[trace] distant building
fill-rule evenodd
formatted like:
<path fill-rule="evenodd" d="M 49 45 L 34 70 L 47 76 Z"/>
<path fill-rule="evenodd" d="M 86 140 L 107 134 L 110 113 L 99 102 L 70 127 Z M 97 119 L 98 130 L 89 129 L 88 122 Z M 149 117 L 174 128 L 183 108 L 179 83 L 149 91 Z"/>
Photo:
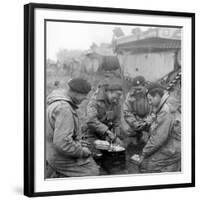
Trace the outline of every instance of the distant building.
<path fill-rule="evenodd" d="M 86 52 L 85 51 L 85 56 L 83 60 L 82 58 L 82 63 L 85 67 L 88 72 L 97 72 L 102 61 L 103 56 L 114 56 L 112 45 L 107 43 L 102 43 L 98 46 L 94 44 L 93 44 L 91 49 Z"/>
<path fill-rule="evenodd" d="M 115 46 L 114 51 L 117 53 L 124 76 L 127 79 L 131 79 L 139 75 L 143 76 L 149 81 L 157 81 L 171 72 L 178 66 L 180 66 L 181 35 L 181 29 L 175 28 L 151 28 L 146 31 L 140 31 L 137 27 L 137 30 L 132 30 L 132 35 L 121 37 L 114 42 Z M 177 64 L 177 60 L 179 60 L 179 64 Z"/>

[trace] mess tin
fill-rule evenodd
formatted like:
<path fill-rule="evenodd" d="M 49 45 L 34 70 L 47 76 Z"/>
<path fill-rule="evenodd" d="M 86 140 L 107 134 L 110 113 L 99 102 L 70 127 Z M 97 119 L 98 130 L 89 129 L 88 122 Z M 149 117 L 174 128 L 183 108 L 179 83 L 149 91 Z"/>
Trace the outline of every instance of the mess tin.
<path fill-rule="evenodd" d="M 126 167 L 126 152 L 125 148 L 122 147 L 116 151 L 110 150 L 101 150 L 102 154 L 102 164 L 106 171 L 111 172 L 119 170 L 124 170 Z"/>

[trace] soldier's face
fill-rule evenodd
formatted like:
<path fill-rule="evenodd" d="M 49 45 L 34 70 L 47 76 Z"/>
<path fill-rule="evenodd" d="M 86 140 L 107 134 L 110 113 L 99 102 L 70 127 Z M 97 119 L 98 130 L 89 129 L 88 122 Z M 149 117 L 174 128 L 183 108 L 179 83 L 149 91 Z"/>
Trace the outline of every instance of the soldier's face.
<path fill-rule="evenodd" d="M 161 99 L 160 95 L 158 94 L 157 94 L 154 96 L 153 96 L 149 94 L 147 96 L 150 106 L 151 105 L 154 107 L 158 107 L 160 103 Z"/>
<path fill-rule="evenodd" d="M 122 95 L 122 91 L 120 90 L 116 90 L 112 91 L 107 91 L 106 94 L 107 92 L 107 97 L 110 103 L 115 104 L 117 104 L 119 101 Z"/>
<path fill-rule="evenodd" d="M 87 95 L 85 94 L 79 94 L 78 97 L 79 104 L 81 104 L 83 101 L 87 99 Z"/>
<path fill-rule="evenodd" d="M 74 102 L 78 105 L 80 105 L 83 101 L 87 99 L 87 95 L 85 94 L 78 93 L 74 93 L 72 96 Z"/>

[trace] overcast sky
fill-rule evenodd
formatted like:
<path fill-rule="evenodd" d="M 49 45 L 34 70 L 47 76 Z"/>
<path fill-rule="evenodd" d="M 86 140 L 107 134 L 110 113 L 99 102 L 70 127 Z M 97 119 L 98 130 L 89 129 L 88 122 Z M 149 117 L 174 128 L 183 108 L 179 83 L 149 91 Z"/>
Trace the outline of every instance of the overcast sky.
<path fill-rule="evenodd" d="M 112 31 L 116 26 L 111 25 L 95 24 L 74 23 L 64 22 L 47 22 L 47 58 L 53 59 L 56 60 L 56 55 L 59 50 L 64 48 L 69 49 L 75 49 L 88 50 L 93 42 L 94 42 L 99 45 L 101 42 L 109 43 L 111 42 L 113 33 Z M 131 29 L 136 28 L 133 26 L 120 26 L 126 35 L 128 35 L 131 33 Z M 147 28 L 142 27 L 140 28 L 145 29 Z"/>

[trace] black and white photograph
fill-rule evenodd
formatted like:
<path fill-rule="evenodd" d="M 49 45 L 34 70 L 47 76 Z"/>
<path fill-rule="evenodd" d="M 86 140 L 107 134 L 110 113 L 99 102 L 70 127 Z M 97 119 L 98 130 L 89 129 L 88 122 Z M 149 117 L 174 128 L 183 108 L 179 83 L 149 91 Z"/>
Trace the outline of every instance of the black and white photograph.
<path fill-rule="evenodd" d="M 72 6 L 36 4 L 28 4 L 24 15 L 29 17 L 25 22 L 25 42 L 29 40 L 25 54 L 28 68 L 25 72 L 25 80 L 28 84 L 25 96 L 28 109 L 26 115 L 29 119 L 27 126 L 28 135 L 25 135 L 25 183 L 31 181 L 31 185 L 25 186 L 25 194 L 29 196 L 91 193 L 96 192 L 106 192 L 194 186 L 194 64 L 194 13 L 157 12 L 137 10 Z"/>
<path fill-rule="evenodd" d="M 47 39 L 46 48 L 46 134 L 46 178 L 56 178 L 86 176 L 149 173 L 181 172 L 181 28 L 174 27 L 134 26 L 101 24 L 51 21 L 46 20 L 46 35 Z"/>

